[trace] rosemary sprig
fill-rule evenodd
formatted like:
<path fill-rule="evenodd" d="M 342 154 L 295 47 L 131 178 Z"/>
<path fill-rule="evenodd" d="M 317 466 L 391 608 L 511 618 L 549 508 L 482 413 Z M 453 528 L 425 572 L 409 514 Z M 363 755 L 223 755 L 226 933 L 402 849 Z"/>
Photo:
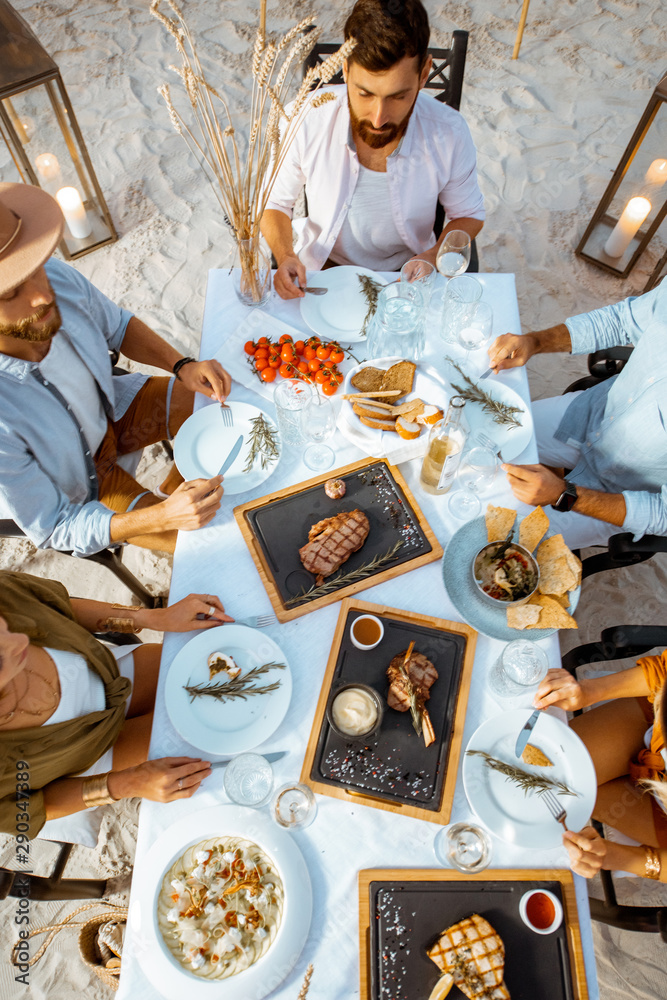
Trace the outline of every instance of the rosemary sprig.
<path fill-rule="evenodd" d="M 307 590 L 303 589 L 299 594 L 285 602 L 285 607 L 288 607 L 310 601 L 373 574 L 387 563 L 392 561 L 404 541 L 398 540 L 392 548 L 382 555 L 377 555 L 369 562 L 356 569 L 343 574 L 339 573 L 318 586 L 313 586 Z"/>
<path fill-rule="evenodd" d="M 384 285 L 366 275 L 357 274 L 367 306 L 367 310 L 360 333 L 364 337 L 367 332 L 367 326 L 374 315 L 377 307 L 377 300 L 379 292 Z"/>
<path fill-rule="evenodd" d="M 422 731 L 422 716 L 417 697 L 417 693 L 409 675 L 408 666 L 415 643 L 412 640 L 399 667 L 404 684 L 406 693 L 410 702 L 410 709 L 413 726 L 417 735 L 421 735 Z"/>
<path fill-rule="evenodd" d="M 237 698 L 245 700 L 250 696 L 271 693 L 280 687 L 281 681 L 277 680 L 267 685 L 254 685 L 255 681 L 261 676 L 267 673 L 273 668 L 282 670 L 286 668 L 284 663 L 271 662 L 255 668 L 229 681 L 194 685 L 188 684 L 183 686 L 190 697 L 191 704 L 196 697 L 208 696 L 220 701 Z"/>
<path fill-rule="evenodd" d="M 521 423 L 514 415 L 522 412 L 522 408 L 501 402 L 483 390 L 479 385 L 469 378 L 457 363 L 450 357 L 446 357 L 446 361 L 450 363 L 461 375 L 465 383 L 465 389 L 452 383 L 452 387 L 464 400 L 481 404 L 483 411 L 489 413 L 496 423 L 513 427 L 520 427 Z"/>
<path fill-rule="evenodd" d="M 267 465 L 278 460 L 280 452 L 278 446 L 278 435 L 265 418 L 261 412 L 257 417 L 251 418 L 250 422 L 252 426 L 249 437 L 250 447 L 246 464 L 243 470 L 244 474 L 250 472 L 257 458 L 260 458 L 262 469 L 266 468 Z"/>
<path fill-rule="evenodd" d="M 467 750 L 466 755 L 482 757 L 486 766 L 503 774 L 507 780 L 512 781 L 520 787 L 526 795 L 530 792 L 540 795 L 552 789 L 564 795 L 575 797 L 579 795 L 563 783 L 549 778 L 541 774 L 527 772 L 522 769 L 504 762 L 482 751 L 476 750 Z"/>

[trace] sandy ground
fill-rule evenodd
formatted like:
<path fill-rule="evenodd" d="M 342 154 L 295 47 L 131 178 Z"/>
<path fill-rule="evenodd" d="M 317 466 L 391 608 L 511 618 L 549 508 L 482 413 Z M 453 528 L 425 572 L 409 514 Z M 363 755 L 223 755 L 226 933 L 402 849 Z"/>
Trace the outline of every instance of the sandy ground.
<path fill-rule="evenodd" d="M 519 61 L 510 59 L 520 7 L 518 0 L 481 0 L 445 5 L 427 0 L 435 44 L 446 44 L 453 27 L 471 32 L 462 108 L 478 148 L 480 180 L 487 204 L 487 222 L 479 241 L 482 270 L 516 272 L 523 330 L 537 329 L 641 290 L 665 245 L 658 239 L 625 282 L 576 259 L 573 250 L 663 70 L 667 39 L 667 7 L 652 0 L 533 0 Z M 79 261 L 76 266 L 110 297 L 135 312 L 186 353 L 197 355 L 207 269 L 227 264 L 232 245 L 210 191 L 180 138 L 172 131 L 156 90 L 175 58 L 168 38 L 140 0 L 13 0 L 59 64 L 120 237 L 118 242 Z M 235 112 L 247 109 L 250 42 L 256 7 L 236 0 L 190 0 L 183 4 L 218 86 L 226 90 Z M 590 641 L 608 624 L 660 622 L 667 594 L 667 559 L 656 559 L 636 569 L 595 577 L 584 585 L 576 641 Z M 595 935 L 602 1000 L 661 998 L 667 995 L 663 947 L 655 936 L 618 933 L 596 926 Z M 105 569 L 58 554 L 37 551 L 26 541 L 1 543 L 0 566 L 60 578 L 74 594 L 124 601 L 129 595 Z M 62 932 L 31 975 L 31 997 L 60 999 L 70 995 L 107 996 L 109 992 L 77 958 L 75 932 Z M 134 851 L 137 811 L 135 803 L 107 811 L 97 851 L 77 848 L 70 868 L 78 874 L 105 877 L 129 871 Z M 290 0 L 270 4 L 269 27 L 286 28 L 314 8 L 327 40 L 340 39 L 347 5 L 340 0 L 326 4 Z M 559 394 L 585 367 L 582 359 L 551 357 L 530 364 L 533 397 Z M 128 564 L 156 594 L 168 591 L 170 559 L 136 550 L 127 554 Z M 27 995 L 12 980 L 6 960 L 13 935 L 5 921 L 1 937 L 0 994 L 4 997 Z M 76 904 L 34 904 L 34 924 L 48 924 L 70 912 Z M 145 456 L 141 467 L 149 485 L 160 481 L 164 460 L 157 448 Z M 656 888 L 628 879 L 629 892 L 642 901 Z M 315 974 L 310 996 L 331 1000 Z M 13 903 L 0 905 L 3 921 L 11 920 Z M 16 179 L 7 168 L 0 153 L 2 179 Z"/>

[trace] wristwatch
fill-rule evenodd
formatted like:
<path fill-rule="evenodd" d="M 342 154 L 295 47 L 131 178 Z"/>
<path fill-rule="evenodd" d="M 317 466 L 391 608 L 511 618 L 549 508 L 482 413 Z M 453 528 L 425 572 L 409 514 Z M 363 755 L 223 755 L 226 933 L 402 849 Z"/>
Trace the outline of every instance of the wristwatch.
<path fill-rule="evenodd" d="M 578 495 L 576 485 L 567 480 L 564 480 L 565 488 L 555 503 L 551 504 L 552 508 L 558 511 L 565 512 L 571 511 L 578 499 Z"/>

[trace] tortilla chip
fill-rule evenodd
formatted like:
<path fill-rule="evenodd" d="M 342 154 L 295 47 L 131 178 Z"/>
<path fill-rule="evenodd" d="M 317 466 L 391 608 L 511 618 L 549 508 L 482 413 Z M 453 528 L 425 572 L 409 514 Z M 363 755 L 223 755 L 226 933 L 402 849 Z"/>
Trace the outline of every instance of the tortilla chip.
<path fill-rule="evenodd" d="M 580 578 L 579 561 L 570 551 L 565 544 L 562 535 L 558 534 L 546 539 L 540 544 L 535 556 L 540 569 L 539 591 L 544 594 L 555 596 L 563 595 L 576 587 Z"/>
<path fill-rule="evenodd" d="M 567 593 L 557 595 L 553 594 L 548 595 L 556 601 L 564 608 L 568 611 L 571 601 L 568 593 Z"/>
<path fill-rule="evenodd" d="M 522 520 L 519 531 L 519 543 L 531 552 L 535 549 L 549 527 L 549 521 L 548 517 L 541 506 L 537 506 L 529 515 Z"/>
<path fill-rule="evenodd" d="M 530 600 L 529 605 L 538 605 L 542 608 L 538 625 L 528 627 L 551 628 L 579 628 L 573 617 L 563 608 L 559 602 L 549 596 L 541 594 L 535 594 Z"/>
<path fill-rule="evenodd" d="M 538 623 L 541 613 L 541 608 L 528 604 L 507 608 L 507 624 L 509 628 L 523 629 L 531 627 L 538 627 Z"/>
<path fill-rule="evenodd" d="M 565 550 L 565 555 L 571 570 L 574 574 L 576 579 L 573 586 L 576 587 L 580 586 L 582 578 L 582 562 L 566 545 Z"/>
<path fill-rule="evenodd" d="M 505 539 L 513 525 L 515 521 L 517 514 L 516 510 L 496 506 L 489 504 L 485 514 L 485 518 L 487 533 L 487 541 L 491 542 Z"/>
<path fill-rule="evenodd" d="M 547 767 L 554 766 L 552 761 L 548 757 L 541 749 L 529 743 L 528 742 L 520 758 L 526 763 L 530 765 Z"/>

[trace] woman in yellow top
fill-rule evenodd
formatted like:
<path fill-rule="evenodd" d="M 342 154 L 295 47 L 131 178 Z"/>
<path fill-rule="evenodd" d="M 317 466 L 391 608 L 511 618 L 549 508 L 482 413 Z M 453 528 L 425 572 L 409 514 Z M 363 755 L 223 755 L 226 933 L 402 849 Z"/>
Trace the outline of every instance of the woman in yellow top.
<path fill-rule="evenodd" d="M 95 638 L 91 632 L 156 630 L 180 632 L 209 628 L 232 621 L 215 595 L 190 595 L 167 609 L 124 608 L 92 600 L 70 599 L 61 583 L 4 571 L 0 573 L 0 831 L 34 837 L 46 821 L 123 798 L 142 797 L 164 802 L 191 796 L 210 772 L 207 761 L 185 757 L 147 760 L 161 649 L 157 643 L 119 647 L 123 658 Z"/>
<path fill-rule="evenodd" d="M 538 689 L 534 706 L 543 709 L 552 705 L 571 711 L 606 702 L 571 720 L 570 724 L 584 742 L 593 760 L 598 782 L 598 793 L 593 816 L 638 842 L 641 846 L 619 845 L 600 837 L 591 826 L 579 832 L 565 832 L 564 838 L 573 870 L 584 877 L 592 877 L 600 868 L 626 871 L 667 882 L 667 788 L 665 734 L 667 730 L 667 654 L 666 650 L 661 655 L 641 658 L 634 667 L 606 676 L 577 680 L 563 668 L 550 670 Z"/>

